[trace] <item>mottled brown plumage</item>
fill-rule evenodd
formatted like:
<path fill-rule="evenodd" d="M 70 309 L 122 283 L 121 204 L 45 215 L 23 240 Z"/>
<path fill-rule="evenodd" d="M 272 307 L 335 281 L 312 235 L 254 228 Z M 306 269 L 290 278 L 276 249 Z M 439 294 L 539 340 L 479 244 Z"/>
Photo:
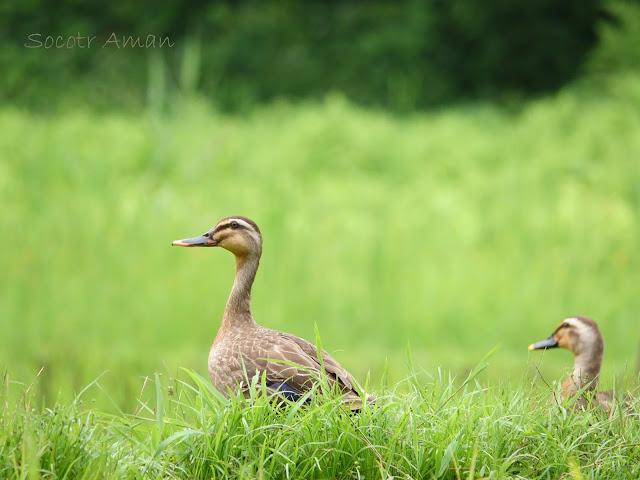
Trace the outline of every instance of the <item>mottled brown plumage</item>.
<path fill-rule="evenodd" d="M 361 388 L 352 375 L 339 365 L 326 351 L 322 350 L 322 364 L 315 345 L 299 337 L 260 326 L 254 321 L 251 311 L 251 289 L 258 268 L 262 250 L 262 237 L 258 226 L 250 219 L 240 216 L 223 218 L 209 231 L 198 237 L 174 241 L 172 245 L 185 246 L 219 246 L 233 252 L 236 260 L 236 275 L 219 330 L 210 351 L 208 365 L 209 373 L 215 388 L 227 396 L 238 390 L 249 396 L 250 381 L 257 374 L 265 374 L 267 387 L 274 391 L 288 392 L 285 397 L 295 399 L 308 391 L 322 374 L 326 376 L 329 386 L 342 392 L 346 404 L 352 409 L 362 408 Z M 367 394 L 366 401 L 373 404 L 374 398 Z"/>

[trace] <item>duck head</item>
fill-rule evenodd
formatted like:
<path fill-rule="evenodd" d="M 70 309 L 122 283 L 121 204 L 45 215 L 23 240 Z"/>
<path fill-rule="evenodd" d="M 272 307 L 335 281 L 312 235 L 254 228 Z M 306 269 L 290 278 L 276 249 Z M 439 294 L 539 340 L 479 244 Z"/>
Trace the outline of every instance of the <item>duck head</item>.
<path fill-rule="evenodd" d="M 259 229 L 255 222 L 243 216 L 231 216 L 221 220 L 211 229 L 200 236 L 173 241 L 171 245 L 187 247 L 214 247 L 219 246 L 233 253 L 238 257 L 242 257 L 252 254 L 260 254 L 262 250 L 262 237 Z"/>
<path fill-rule="evenodd" d="M 604 346 L 603 339 L 596 322 L 590 318 L 585 316 L 573 316 L 563 320 L 548 338 L 529 345 L 528 350 L 534 350 L 552 348 L 558 347 L 567 349 L 574 353 L 575 356 L 579 356 L 585 353 L 602 357 Z"/>
<path fill-rule="evenodd" d="M 570 350 L 574 355 L 574 362 L 573 371 L 566 380 L 562 383 L 561 390 L 563 401 L 578 394 L 584 388 L 586 392 L 592 392 L 597 389 L 604 352 L 604 342 L 596 322 L 589 317 L 581 316 L 568 317 L 561 322 L 550 337 L 530 345 L 528 350 L 534 350 L 558 347 Z M 606 407 L 602 399 L 606 395 L 602 393 L 591 393 L 589 397 L 582 395 L 569 409 L 582 409 L 594 401 Z"/>

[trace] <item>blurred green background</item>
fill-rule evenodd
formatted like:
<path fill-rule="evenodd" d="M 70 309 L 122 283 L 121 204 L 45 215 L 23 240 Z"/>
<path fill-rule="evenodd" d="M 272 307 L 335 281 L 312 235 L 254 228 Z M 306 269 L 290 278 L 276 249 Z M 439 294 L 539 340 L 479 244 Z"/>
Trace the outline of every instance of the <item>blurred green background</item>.
<path fill-rule="evenodd" d="M 361 380 L 369 371 L 374 385 L 386 371 L 393 382 L 407 377 L 407 346 L 415 367 L 432 375 L 440 367 L 463 376 L 495 345 L 501 345 L 484 376 L 504 381 L 534 376 L 537 366 L 548 381 L 561 378 L 572 364 L 569 352 L 527 353 L 526 346 L 549 335 L 561 319 L 572 314 L 589 314 L 599 322 L 606 341 L 604 384 L 637 375 L 640 334 L 640 38 L 639 2 L 498 2 L 481 6 L 472 1 L 332 2 L 169 2 L 161 9 L 146 1 L 136 5 L 34 1 L 4 5 L 0 124 L 0 338 L 0 364 L 11 380 L 30 383 L 44 366 L 39 385 L 45 397 L 68 399 L 104 371 L 103 388 L 120 406 L 133 406 L 147 374 L 177 375 L 182 366 L 206 375 L 206 361 L 233 279 L 233 255 L 218 249 L 171 249 L 171 240 L 201 234 L 226 215 L 241 214 L 256 220 L 264 235 L 264 255 L 252 295 L 257 323 L 312 339 L 316 322 L 325 347 Z M 115 36 L 168 38 L 173 47 L 136 48 L 104 42 Z M 96 36 L 92 48 L 44 48 L 48 36 Z"/>

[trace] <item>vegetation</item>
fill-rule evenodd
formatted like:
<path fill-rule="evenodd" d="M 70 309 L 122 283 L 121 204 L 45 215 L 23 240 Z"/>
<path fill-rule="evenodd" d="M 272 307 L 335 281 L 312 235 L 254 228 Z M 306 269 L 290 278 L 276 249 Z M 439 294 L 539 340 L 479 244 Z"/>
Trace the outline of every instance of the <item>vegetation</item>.
<path fill-rule="evenodd" d="M 472 99 L 512 99 L 555 90 L 578 76 L 586 56 L 597 43 L 597 29 L 609 24 L 617 29 L 627 16 L 600 0 L 538 0 L 534 3 L 499 0 L 483 5 L 471 0 L 404 0 L 395 2 L 347 0 L 336 2 L 314 1 L 283 1 L 165 2 L 161 10 L 148 0 L 125 6 L 109 3 L 83 4 L 34 0 L 27 3 L 6 3 L 2 8 L 2 30 L 9 41 L 0 52 L 0 64 L 5 74 L 0 81 L 0 98 L 42 110 L 77 100 L 104 108 L 117 107 L 138 110 L 146 104 L 150 73 L 161 67 L 165 84 L 204 95 L 226 110 L 245 111 L 258 104 L 276 99 L 320 99 L 328 93 L 339 91 L 356 103 L 405 111 Z M 168 38 L 163 49 L 159 43 Z"/>
<path fill-rule="evenodd" d="M 264 397 L 226 400 L 210 386 L 210 382 L 187 370 L 191 383 L 158 377 L 145 386 L 156 391 L 154 402 L 141 402 L 134 414 L 107 415 L 88 408 L 83 399 L 89 392 L 82 392 L 73 403 L 39 410 L 32 407 L 33 392 L 25 391 L 21 402 L 0 412 L 0 475 L 6 479 L 21 478 L 251 478 L 277 479 L 428 478 L 446 479 L 477 478 L 549 478 L 598 479 L 614 474 L 618 479 L 636 479 L 640 473 L 640 423 L 636 415 L 625 415 L 621 409 L 609 416 L 598 410 L 573 415 L 549 402 L 549 391 L 542 395 L 528 384 L 483 386 L 473 380 L 482 368 L 481 363 L 460 387 L 442 371 L 425 384 L 412 375 L 401 388 L 380 384 L 378 405 L 355 414 L 347 412 L 334 397 L 319 403 L 319 396 L 310 396 L 310 403 L 287 404 L 278 409 Z"/>

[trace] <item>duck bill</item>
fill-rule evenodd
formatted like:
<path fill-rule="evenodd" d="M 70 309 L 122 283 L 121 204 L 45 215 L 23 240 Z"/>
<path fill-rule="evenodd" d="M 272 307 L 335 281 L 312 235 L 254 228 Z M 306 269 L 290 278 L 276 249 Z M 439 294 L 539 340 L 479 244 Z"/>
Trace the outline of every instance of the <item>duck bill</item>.
<path fill-rule="evenodd" d="M 554 348 L 558 347 L 558 343 L 557 342 L 554 338 L 553 334 L 548 338 L 543 340 L 529 345 L 528 350 L 536 350 L 541 349 Z"/>
<path fill-rule="evenodd" d="M 202 235 L 201 236 L 173 241 L 172 244 L 173 246 L 194 247 L 205 247 L 216 246 L 215 242 L 208 236 Z"/>

